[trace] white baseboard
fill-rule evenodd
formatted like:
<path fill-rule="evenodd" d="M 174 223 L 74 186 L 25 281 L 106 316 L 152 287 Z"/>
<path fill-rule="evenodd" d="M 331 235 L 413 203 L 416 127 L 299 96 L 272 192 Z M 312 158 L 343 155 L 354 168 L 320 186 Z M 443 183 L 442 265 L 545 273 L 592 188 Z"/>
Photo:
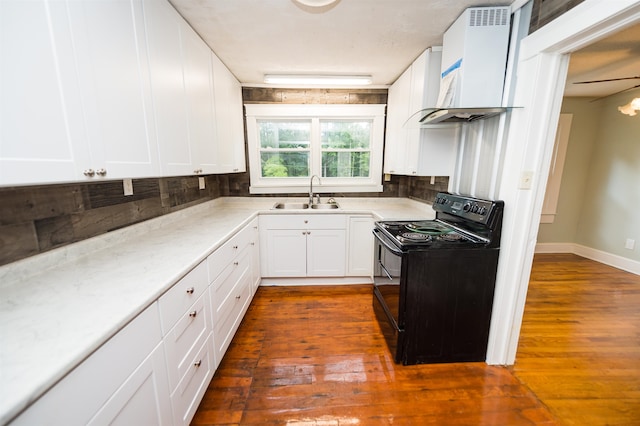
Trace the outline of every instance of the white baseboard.
<path fill-rule="evenodd" d="M 324 277 L 320 278 L 316 277 L 294 277 L 292 278 L 262 278 L 260 285 L 263 286 L 290 286 L 313 285 L 342 285 L 365 284 L 373 284 L 371 277 Z"/>
<path fill-rule="evenodd" d="M 571 253 L 632 273 L 640 276 L 640 262 L 617 255 L 608 253 L 581 245 L 572 243 L 537 243 L 535 253 Z"/>

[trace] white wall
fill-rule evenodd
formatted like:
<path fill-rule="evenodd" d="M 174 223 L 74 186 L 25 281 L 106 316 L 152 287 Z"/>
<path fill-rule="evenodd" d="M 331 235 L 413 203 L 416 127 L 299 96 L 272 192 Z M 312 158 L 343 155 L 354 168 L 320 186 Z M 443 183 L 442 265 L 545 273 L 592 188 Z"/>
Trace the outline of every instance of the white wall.
<path fill-rule="evenodd" d="M 562 111 L 572 113 L 574 117 L 562 181 L 557 215 L 554 224 L 541 224 L 538 237 L 538 244 L 563 243 L 577 244 L 595 250 L 636 261 L 640 261 L 640 194 L 640 116 L 631 117 L 618 113 L 617 106 L 625 104 L 634 97 L 640 97 L 640 89 L 623 93 L 595 102 L 579 98 L 568 98 L 563 101 Z M 623 248 L 628 237 L 638 242 L 633 250 Z"/>

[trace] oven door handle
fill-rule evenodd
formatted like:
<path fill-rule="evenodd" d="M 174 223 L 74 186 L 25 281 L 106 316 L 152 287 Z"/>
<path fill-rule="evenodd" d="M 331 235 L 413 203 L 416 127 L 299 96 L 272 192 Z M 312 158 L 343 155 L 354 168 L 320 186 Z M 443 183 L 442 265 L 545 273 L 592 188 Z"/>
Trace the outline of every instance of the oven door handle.
<path fill-rule="evenodd" d="M 374 237 L 390 251 L 394 254 L 398 256 L 402 256 L 403 252 L 398 249 L 394 247 L 393 247 L 379 235 L 378 236 L 379 230 L 374 228 L 373 233 Z"/>

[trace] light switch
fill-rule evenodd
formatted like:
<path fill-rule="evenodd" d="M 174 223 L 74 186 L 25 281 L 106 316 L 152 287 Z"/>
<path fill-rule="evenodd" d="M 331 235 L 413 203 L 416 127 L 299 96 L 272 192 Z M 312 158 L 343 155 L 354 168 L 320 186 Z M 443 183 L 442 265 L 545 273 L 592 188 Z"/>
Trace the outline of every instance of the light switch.
<path fill-rule="evenodd" d="M 520 180 L 518 188 L 520 189 L 524 189 L 526 190 L 531 189 L 534 172 L 532 171 L 523 171 L 521 174 Z"/>

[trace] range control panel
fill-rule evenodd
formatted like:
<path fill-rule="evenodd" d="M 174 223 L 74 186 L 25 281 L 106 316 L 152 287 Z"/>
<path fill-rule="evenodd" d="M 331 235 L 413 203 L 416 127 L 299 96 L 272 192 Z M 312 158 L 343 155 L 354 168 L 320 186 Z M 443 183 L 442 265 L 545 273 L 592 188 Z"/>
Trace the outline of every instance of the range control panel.
<path fill-rule="evenodd" d="M 469 196 L 458 195 L 447 193 L 438 193 L 432 206 L 435 211 L 445 213 L 478 223 L 487 224 L 496 206 L 504 204 L 502 201 L 492 201 L 474 198 Z"/>

